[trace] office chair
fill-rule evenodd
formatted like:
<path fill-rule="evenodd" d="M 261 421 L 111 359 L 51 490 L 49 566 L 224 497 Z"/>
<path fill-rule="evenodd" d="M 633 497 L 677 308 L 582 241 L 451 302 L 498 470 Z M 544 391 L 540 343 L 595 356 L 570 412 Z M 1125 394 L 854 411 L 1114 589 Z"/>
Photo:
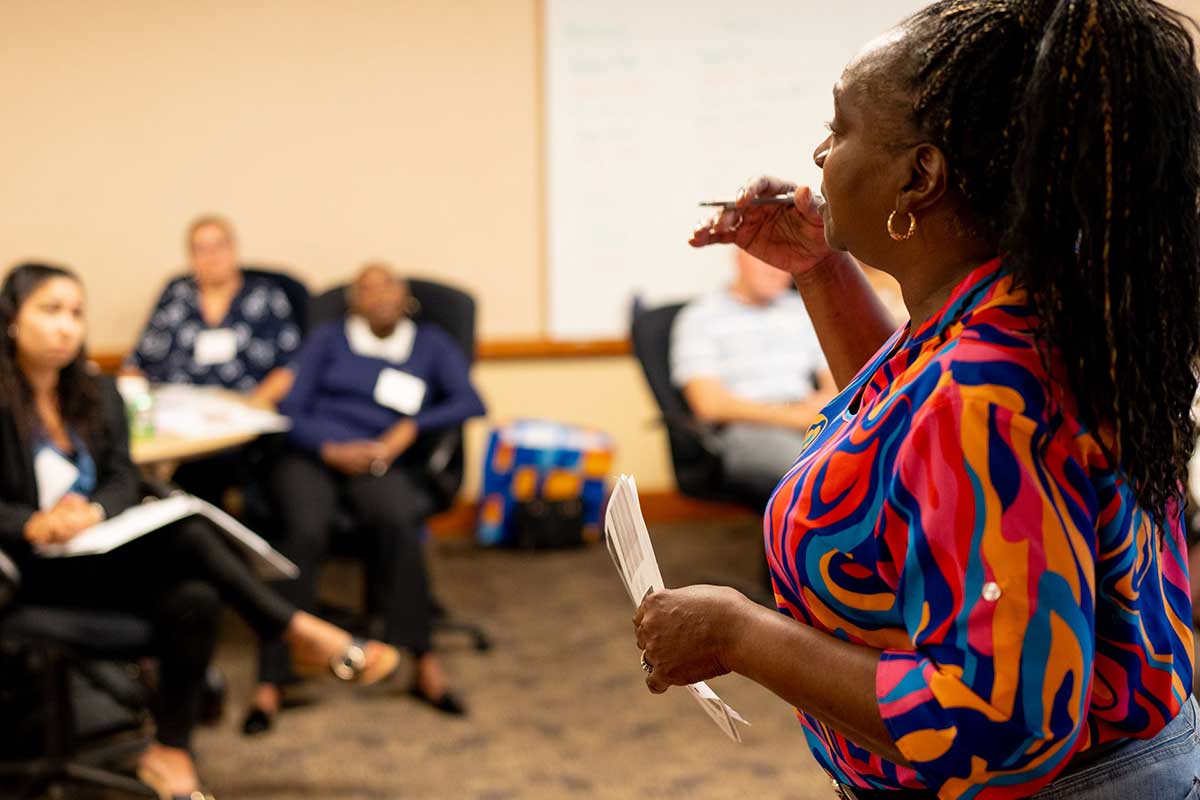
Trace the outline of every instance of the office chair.
<path fill-rule="evenodd" d="M 671 335 L 675 318 L 686 304 L 678 303 L 648 309 L 635 300 L 632 310 L 631 338 L 634 352 L 657 404 L 666 430 L 674 477 L 681 494 L 697 500 L 738 505 L 761 517 L 770 496 L 748 486 L 740 485 L 725 474 L 720 451 L 715 442 L 715 426 L 705 424 L 696 419 L 681 391 L 673 385 L 670 375 Z M 773 589 L 764 559 L 760 587 L 742 590 L 761 604 L 773 606 Z"/>
<path fill-rule="evenodd" d="M 306 335 L 308 330 L 310 294 L 305 284 L 286 271 L 259 266 L 242 266 L 243 274 L 247 277 L 265 279 L 273 283 L 284 292 L 292 308 L 294 319 L 300 328 L 302 336 Z"/>
<path fill-rule="evenodd" d="M 0 760 L 0 780 L 25 781 L 15 798 L 32 798 L 58 791 L 69 784 L 110 789 L 141 797 L 158 797 L 152 789 L 132 777 L 97 766 L 143 749 L 149 742 L 149 735 L 134 736 L 123 741 L 111 741 L 116 733 L 145 733 L 153 693 L 128 669 L 116 669 L 114 661 L 133 666 L 153 651 L 153 627 L 148 619 L 119 611 L 30 605 L 20 603 L 17 594 L 21 579 L 19 569 L 4 551 L 0 549 L 0 654 L 21 660 L 24 673 L 37 676 L 42 702 L 40 756 L 24 759 Z M 80 709 L 75 702 L 77 683 L 72 682 L 73 675 L 120 708 L 120 718 L 90 731 L 87 737 L 78 736 Z M 202 703 L 201 724 L 213 722 L 220 717 L 224 701 L 224 676 L 214 667 L 210 667 Z M 142 496 L 164 498 L 172 491 L 166 484 L 143 477 L 141 487 Z"/>
<path fill-rule="evenodd" d="M 156 798 L 156 793 L 138 780 L 96 765 L 123 753 L 139 751 L 149 739 L 141 736 L 114 746 L 105 735 L 100 742 L 82 742 L 76 731 L 77 712 L 71 678 L 76 672 L 129 711 L 128 723 L 106 734 L 143 730 L 148 699 L 136 683 L 115 681 L 95 665 L 96 660 L 133 662 L 151 651 L 152 629 L 147 620 L 113 611 L 21 605 L 14 597 L 21 578 L 15 566 L 0 550 L 0 650 L 23 661 L 28 673 L 37 676 L 42 701 L 41 754 L 30 758 L 0 761 L 0 779 L 21 782 L 15 798 L 36 798 L 48 792 L 61 794 L 68 785 L 110 789 L 138 797 Z"/>
<path fill-rule="evenodd" d="M 634 351 L 660 412 L 667 432 L 674 477 L 679 491 L 687 497 L 700 500 L 741 505 L 758 514 L 763 512 L 769 497 L 731 481 L 724 473 L 721 456 L 714 439 L 715 427 L 702 423 L 696 419 L 681 391 L 672 384 L 670 373 L 670 339 L 674 320 L 685 303 L 674 303 L 649 310 L 635 303 L 631 329 L 631 337 Z"/>

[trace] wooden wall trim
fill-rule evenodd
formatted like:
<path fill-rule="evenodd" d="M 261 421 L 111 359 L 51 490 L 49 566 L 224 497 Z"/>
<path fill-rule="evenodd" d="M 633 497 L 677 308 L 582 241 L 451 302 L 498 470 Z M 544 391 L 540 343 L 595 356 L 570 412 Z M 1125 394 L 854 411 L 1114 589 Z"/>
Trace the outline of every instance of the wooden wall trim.
<path fill-rule="evenodd" d="M 629 339 L 619 339 L 576 341 L 561 341 L 546 339 L 483 340 L 478 346 L 478 360 L 563 359 L 593 357 L 615 357 L 629 355 L 632 351 Z"/>
<path fill-rule="evenodd" d="M 114 374 L 119 370 L 124 359 L 124 354 L 117 352 L 100 352 L 98 353 L 89 353 L 89 360 L 98 366 L 101 371 L 108 374 Z"/>
<path fill-rule="evenodd" d="M 631 345 L 628 339 L 617 339 L 574 341 L 560 341 L 538 338 L 524 339 L 504 339 L 486 340 L 479 343 L 477 356 L 479 361 L 553 360 L 583 358 L 602 358 L 626 356 L 632 352 Z M 123 353 L 115 351 L 102 351 L 90 354 L 91 360 L 97 364 L 103 372 L 114 373 L 119 369 L 124 357 Z"/>

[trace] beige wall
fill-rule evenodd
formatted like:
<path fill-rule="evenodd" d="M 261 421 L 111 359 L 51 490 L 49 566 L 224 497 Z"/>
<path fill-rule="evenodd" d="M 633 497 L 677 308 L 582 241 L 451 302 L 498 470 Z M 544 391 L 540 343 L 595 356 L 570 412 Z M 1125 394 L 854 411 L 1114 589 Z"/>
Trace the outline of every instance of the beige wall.
<path fill-rule="evenodd" d="M 64 262 L 81 270 L 90 289 L 91 348 L 97 352 L 127 349 L 165 277 L 182 264 L 181 234 L 188 219 L 204 210 L 225 213 L 239 226 L 243 260 L 287 265 L 318 290 L 341 280 L 356 264 L 372 256 L 470 287 L 480 299 L 481 334 L 488 339 L 542 334 L 538 0 L 366 0 L 341 4 L 312 0 L 175 3 L 4 0 L 0 8 L 0 106 L 6 110 L 0 170 L 0 263 L 33 258 Z M 616 470 L 635 473 L 646 490 L 670 486 L 664 439 L 652 425 L 655 408 L 632 358 L 484 362 L 475 374 L 493 417 L 468 429 L 473 454 L 480 454 L 487 424 L 523 416 L 542 416 L 599 426 L 619 440 Z M 479 484 L 478 464 L 468 472 L 468 492 Z"/>
<path fill-rule="evenodd" d="M 471 287 L 481 296 L 481 332 L 487 337 L 536 335 L 541 331 L 537 16 L 535 0 L 363 0 L 335 4 L 321 0 L 212 0 L 208 2 L 7 0 L 0 4 L 0 107 L 5 110 L 0 172 L 0 262 L 34 257 L 69 263 L 83 272 L 90 287 L 93 349 L 127 348 L 162 282 L 182 262 L 181 235 L 187 220 L 202 211 L 221 211 L 237 223 L 245 260 L 288 265 L 318 289 L 340 280 L 366 258 L 381 257 L 419 273 L 440 276 Z"/>

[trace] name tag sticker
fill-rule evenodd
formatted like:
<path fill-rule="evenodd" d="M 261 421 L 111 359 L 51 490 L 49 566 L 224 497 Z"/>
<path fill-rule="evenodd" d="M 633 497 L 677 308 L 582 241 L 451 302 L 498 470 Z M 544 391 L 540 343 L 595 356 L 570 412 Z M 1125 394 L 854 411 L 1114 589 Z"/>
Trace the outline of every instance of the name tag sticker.
<path fill-rule="evenodd" d="M 53 508 L 74 484 L 80 473 L 74 464 L 48 447 L 42 447 L 34 458 L 34 470 L 39 499 L 39 508 L 45 510 Z"/>
<path fill-rule="evenodd" d="M 413 375 L 391 368 L 384 368 L 380 373 L 374 389 L 374 398 L 379 404 L 410 416 L 415 414 L 420 410 L 426 391 L 426 383 Z"/>
<path fill-rule="evenodd" d="M 224 364 L 234 360 L 237 354 L 238 346 L 237 336 L 234 330 L 227 328 L 221 329 L 205 330 L 198 333 L 195 340 L 194 353 L 194 359 L 196 363 L 204 366 Z"/>

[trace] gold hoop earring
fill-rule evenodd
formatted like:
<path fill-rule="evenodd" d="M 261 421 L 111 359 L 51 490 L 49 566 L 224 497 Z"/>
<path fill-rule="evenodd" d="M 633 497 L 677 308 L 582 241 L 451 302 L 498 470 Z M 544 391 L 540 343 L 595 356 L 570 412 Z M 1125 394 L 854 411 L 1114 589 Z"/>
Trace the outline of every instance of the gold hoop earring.
<path fill-rule="evenodd" d="M 916 231 L 917 227 L 917 222 L 915 216 L 910 212 L 906 212 L 908 217 L 908 228 L 906 232 L 902 233 L 897 233 L 893 226 L 896 213 L 895 210 L 889 215 L 886 226 L 889 236 L 896 241 L 905 241 L 912 237 Z"/>

